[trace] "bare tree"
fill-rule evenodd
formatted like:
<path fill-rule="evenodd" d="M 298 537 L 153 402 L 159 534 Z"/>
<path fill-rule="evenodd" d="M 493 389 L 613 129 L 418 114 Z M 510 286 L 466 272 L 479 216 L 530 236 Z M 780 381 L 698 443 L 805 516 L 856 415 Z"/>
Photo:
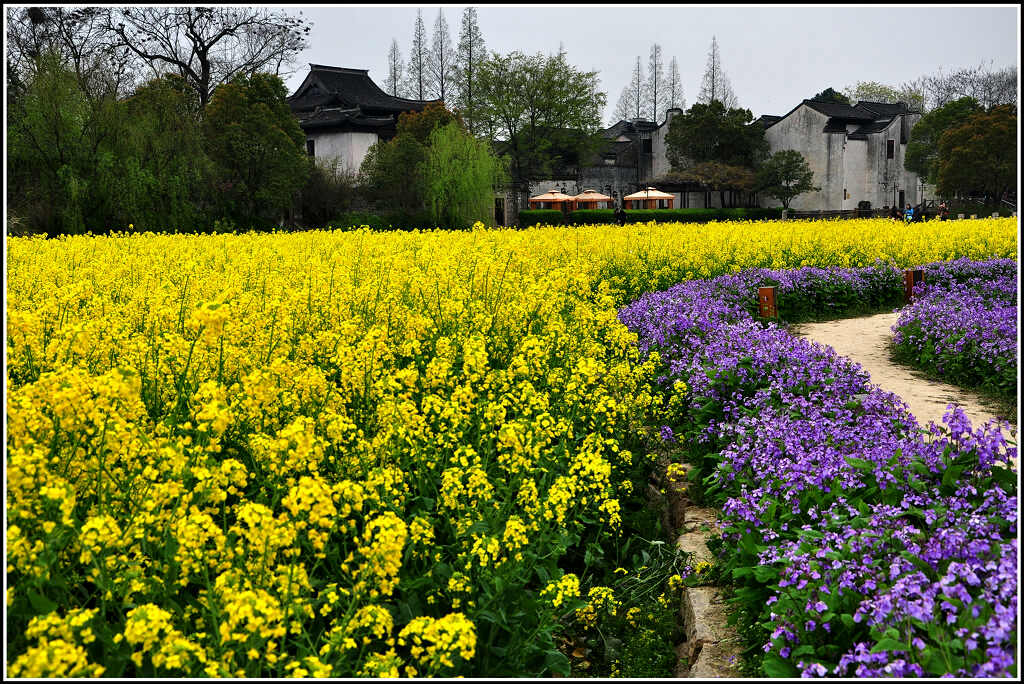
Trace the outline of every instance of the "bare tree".
<path fill-rule="evenodd" d="M 1017 86 L 1017 70 L 1016 65 L 993 70 L 991 61 L 987 66 L 983 63 L 978 66 L 959 69 L 948 74 L 944 74 L 941 69 L 933 75 L 922 77 L 919 82 L 929 109 L 940 107 L 951 101 L 965 97 L 972 97 L 987 109 L 1004 104 L 1011 104 L 1016 106 L 1019 94 Z"/>
<path fill-rule="evenodd" d="M 434 26 L 431 49 L 427 63 L 432 94 L 436 98 L 447 102 L 452 96 L 452 85 L 455 57 L 448 25 L 443 13 L 443 9 L 439 8 L 439 14 Z"/>
<path fill-rule="evenodd" d="M 7 8 L 7 69 L 10 89 L 15 93 L 33 77 L 38 59 L 47 53 L 55 56 L 57 60 L 75 74 L 79 86 L 92 99 L 106 95 L 121 96 L 130 90 L 136 75 L 134 56 L 114 49 L 103 28 L 104 9 L 89 7 L 56 7 Z"/>
<path fill-rule="evenodd" d="M 644 89 L 645 109 L 649 114 L 651 120 L 657 123 L 664 115 L 666 98 L 663 54 L 661 46 L 656 43 L 651 46 L 647 78 Z"/>
<path fill-rule="evenodd" d="M 410 51 L 407 72 L 406 91 L 409 98 L 424 100 L 429 81 L 428 68 L 429 52 L 426 40 L 426 31 L 422 16 L 422 11 L 417 9 L 417 16 L 414 26 L 414 32 L 412 46 Z"/>
<path fill-rule="evenodd" d="M 266 70 L 280 76 L 291 72 L 284 70 L 306 46 L 311 25 L 307 20 L 263 8 L 218 6 L 214 7 L 162 7 L 140 6 L 104 10 L 104 27 L 112 36 L 115 47 L 126 49 L 156 69 L 177 72 L 196 92 L 204 108 L 216 87 L 236 77 Z"/>
<path fill-rule="evenodd" d="M 387 74 L 385 78 L 385 91 L 394 96 L 399 96 L 399 92 L 401 87 L 403 77 L 404 67 L 397 40 L 393 39 L 388 55 L 387 62 Z"/>
<path fill-rule="evenodd" d="M 679 73 L 677 59 L 674 55 L 670 62 L 668 78 L 666 84 L 667 98 L 667 108 L 674 108 L 685 109 L 685 100 L 683 96 L 683 90 Z"/>
<path fill-rule="evenodd" d="M 457 107 L 462 113 L 467 126 L 475 136 L 483 133 L 483 126 L 478 113 L 480 95 L 477 81 L 481 63 L 487 59 L 486 46 L 479 26 L 476 8 L 468 6 L 463 13 L 459 42 L 457 47 L 454 74 L 454 82 L 457 93 Z"/>
<path fill-rule="evenodd" d="M 709 51 L 706 69 L 703 77 L 701 89 L 697 101 L 704 104 L 717 100 L 723 103 L 727 109 L 736 107 L 738 102 L 730 83 L 722 67 L 720 55 L 716 37 L 713 36 L 711 47 Z"/>

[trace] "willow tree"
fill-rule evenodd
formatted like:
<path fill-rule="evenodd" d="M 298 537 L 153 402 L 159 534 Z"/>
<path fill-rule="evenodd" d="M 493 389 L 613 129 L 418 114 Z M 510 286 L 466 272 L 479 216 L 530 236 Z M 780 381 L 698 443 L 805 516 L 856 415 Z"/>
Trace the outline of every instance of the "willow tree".
<path fill-rule="evenodd" d="M 425 180 L 425 193 L 427 205 L 433 220 L 440 226 L 455 229 L 469 228 L 476 221 L 490 223 L 495 189 L 505 181 L 504 164 L 492 152 L 488 143 L 478 140 L 456 122 L 434 129 L 430 136 L 426 158 L 422 163 L 419 175 Z"/>

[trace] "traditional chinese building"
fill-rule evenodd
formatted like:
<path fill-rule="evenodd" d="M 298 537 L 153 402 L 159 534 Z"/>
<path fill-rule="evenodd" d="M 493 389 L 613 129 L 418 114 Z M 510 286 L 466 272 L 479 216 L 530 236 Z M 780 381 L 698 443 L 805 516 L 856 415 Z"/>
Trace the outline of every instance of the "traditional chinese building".
<path fill-rule="evenodd" d="M 351 171 L 358 170 L 370 146 L 379 140 L 388 140 L 395 136 L 398 116 L 403 112 L 420 111 L 431 101 L 413 100 L 390 95 L 381 89 L 368 75 L 368 70 L 310 64 L 310 72 L 288 102 L 306 136 L 307 153 L 324 162 L 337 160 L 342 168 Z"/>
<path fill-rule="evenodd" d="M 797 196 L 790 205 L 794 210 L 853 210 L 866 201 L 873 208 L 896 205 L 902 207 L 907 203 L 918 204 L 925 189 L 917 175 L 905 169 L 904 160 L 911 130 L 922 115 L 902 103 L 894 104 L 860 101 L 854 105 L 810 99 L 803 101 L 784 116 L 764 115 L 757 120 L 765 127 L 765 136 L 772 152 L 791 148 L 801 153 L 814 173 L 813 183 L 822 189 Z M 762 195 L 761 206 L 777 206 L 778 202 Z"/>

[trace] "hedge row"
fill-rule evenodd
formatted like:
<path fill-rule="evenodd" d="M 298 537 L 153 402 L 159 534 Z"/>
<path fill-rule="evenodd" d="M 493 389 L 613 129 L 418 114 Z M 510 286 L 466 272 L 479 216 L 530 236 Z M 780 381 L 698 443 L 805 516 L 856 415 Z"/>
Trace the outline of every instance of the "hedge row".
<path fill-rule="evenodd" d="M 782 208 L 688 208 L 686 209 L 648 209 L 626 210 L 627 222 L 632 223 L 653 221 L 658 222 L 672 222 L 699 223 L 720 220 L 764 220 L 781 218 Z M 568 225 L 616 223 L 614 210 L 578 210 L 565 214 L 558 210 L 543 209 L 545 210 L 524 210 L 519 213 L 519 227 L 526 227 L 540 224 L 555 225 Z"/>

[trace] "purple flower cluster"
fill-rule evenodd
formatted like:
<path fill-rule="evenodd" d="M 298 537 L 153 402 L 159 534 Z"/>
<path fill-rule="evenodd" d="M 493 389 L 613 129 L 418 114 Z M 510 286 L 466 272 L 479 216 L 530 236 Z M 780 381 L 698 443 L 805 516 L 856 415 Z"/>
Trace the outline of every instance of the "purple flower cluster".
<path fill-rule="evenodd" d="M 915 301 L 903 309 L 893 331 L 893 342 L 898 356 L 911 363 L 961 384 L 985 386 L 1009 397 L 1016 396 L 1018 308 L 1016 262 L 1009 259 L 977 263 L 957 263 L 944 267 L 932 267 L 926 271 L 924 284 L 915 288 Z"/>
<path fill-rule="evenodd" d="M 782 670 L 809 676 L 1008 676 L 1016 673 L 1016 476 L 1007 469 L 1016 452 L 997 421 L 974 429 L 961 410 L 951 406 L 942 423 L 921 429 L 898 397 L 871 384 L 861 368 L 828 348 L 790 335 L 776 324 L 763 325 L 750 317 L 748 296 L 770 276 L 788 294 L 809 283 L 828 290 L 828 283 L 886 282 L 895 270 L 879 266 L 867 269 L 802 269 L 792 272 L 751 271 L 704 281 L 687 281 L 665 292 L 648 294 L 620 310 L 620 320 L 637 333 L 642 351 L 658 350 L 665 365 L 664 385 L 683 378 L 689 389 L 686 410 L 663 418 L 662 436 L 669 434 L 700 460 L 705 481 L 724 498 L 725 529 L 735 577 L 756 576 L 772 592 L 767 604 L 752 607 L 771 636 L 764 651 Z M 1001 262 L 926 265 L 926 282 L 964 288 L 1009 265 Z"/>

